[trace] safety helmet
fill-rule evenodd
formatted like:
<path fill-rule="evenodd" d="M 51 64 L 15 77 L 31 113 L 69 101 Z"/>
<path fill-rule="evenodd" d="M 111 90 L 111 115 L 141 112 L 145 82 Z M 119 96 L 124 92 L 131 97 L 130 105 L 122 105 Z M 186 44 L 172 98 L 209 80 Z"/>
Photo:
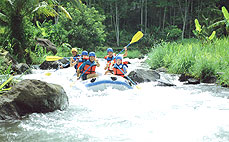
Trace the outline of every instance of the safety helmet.
<path fill-rule="evenodd" d="M 90 52 L 89 55 L 89 57 L 92 56 L 96 57 L 95 56 L 95 52 Z"/>
<path fill-rule="evenodd" d="M 108 48 L 107 50 L 107 54 L 109 52 L 113 52 L 113 49 L 112 48 Z"/>
<path fill-rule="evenodd" d="M 121 58 L 123 57 L 120 56 L 116 57 L 116 60 L 120 59 L 121 60 L 123 59 Z"/>
<path fill-rule="evenodd" d="M 76 51 L 74 52 L 78 52 L 79 51 L 75 48 L 72 48 L 71 52 Z"/>
<path fill-rule="evenodd" d="M 87 51 L 83 51 L 82 54 L 82 55 L 86 55 L 87 57 L 88 53 Z"/>

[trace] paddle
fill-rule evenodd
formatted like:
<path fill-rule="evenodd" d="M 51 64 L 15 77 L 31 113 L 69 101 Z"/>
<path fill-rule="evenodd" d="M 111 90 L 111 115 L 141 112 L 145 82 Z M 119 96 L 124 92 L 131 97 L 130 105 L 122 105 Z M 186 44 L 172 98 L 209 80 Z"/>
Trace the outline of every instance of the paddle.
<path fill-rule="evenodd" d="M 143 37 L 143 33 L 140 31 L 138 31 L 132 38 L 131 42 L 126 46 L 126 48 L 132 44 L 136 42 L 142 38 Z M 114 59 L 126 49 L 124 48 L 123 47 L 122 51 L 117 54 Z M 111 61 L 112 61 L 112 60 L 111 59 Z"/>
<path fill-rule="evenodd" d="M 139 86 L 132 80 L 127 76 L 125 77 L 127 77 L 129 81 L 131 81 L 132 84 L 136 86 L 137 89 L 141 89 L 141 87 Z M 116 66 L 124 75 L 125 73 L 118 67 L 120 66 Z"/>
<path fill-rule="evenodd" d="M 64 58 L 69 59 L 72 57 L 65 57 L 51 56 L 47 56 L 46 59 L 46 61 L 56 61 Z M 47 76 L 50 76 L 52 74 L 49 72 L 44 74 Z M 53 72 L 55 72 L 59 69 L 61 69 L 59 67 Z M 76 57 L 73 57 L 74 61 Z"/>
<path fill-rule="evenodd" d="M 55 61 L 65 58 L 70 59 L 72 57 L 65 57 L 51 56 L 47 56 L 46 59 L 46 61 Z"/>

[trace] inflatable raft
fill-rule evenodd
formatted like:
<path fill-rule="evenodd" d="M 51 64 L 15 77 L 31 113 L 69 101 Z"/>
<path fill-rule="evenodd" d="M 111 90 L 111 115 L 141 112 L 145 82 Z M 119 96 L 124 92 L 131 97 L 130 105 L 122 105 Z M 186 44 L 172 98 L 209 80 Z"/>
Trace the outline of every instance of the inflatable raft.
<path fill-rule="evenodd" d="M 103 75 L 105 76 L 101 76 L 94 79 L 90 79 L 85 81 L 82 81 L 82 82 L 88 90 L 89 89 L 95 91 L 100 91 L 98 90 L 102 91 L 108 88 L 116 89 L 121 90 L 133 89 L 133 88 L 128 81 L 129 80 L 127 80 L 122 77 L 117 76 Z"/>

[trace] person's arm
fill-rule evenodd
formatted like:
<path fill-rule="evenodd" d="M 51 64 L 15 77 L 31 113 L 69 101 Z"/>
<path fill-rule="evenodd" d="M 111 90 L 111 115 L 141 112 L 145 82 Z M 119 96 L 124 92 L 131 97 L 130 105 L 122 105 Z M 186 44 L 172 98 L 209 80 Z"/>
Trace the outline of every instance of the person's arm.
<path fill-rule="evenodd" d="M 100 67 L 100 65 L 98 61 L 99 60 L 94 61 L 96 62 L 96 66 L 99 67 Z"/>
<path fill-rule="evenodd" d="M 123 57 L 127 57 L 128 53 L 127 52 L 127 47 L 124 47 L 125 51 L 124 55 L 123 56 Z"/>
<path fill-rule="evenodd" d="M 72 56 L 70 59 L 70 67 L 75 66 L 77 64 L 78 60 L 76 57 L 75 60 Z"/>

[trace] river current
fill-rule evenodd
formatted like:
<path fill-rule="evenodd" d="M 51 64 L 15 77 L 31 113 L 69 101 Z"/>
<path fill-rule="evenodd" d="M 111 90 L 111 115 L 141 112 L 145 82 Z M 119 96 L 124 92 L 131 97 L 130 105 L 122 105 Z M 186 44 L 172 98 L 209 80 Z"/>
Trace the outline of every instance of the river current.
<path fill-rule="evenodd" d="M 177 76 L 172 77 L 172 81 L 178 86 L 170 87 L 156 86 L 155 82 L 143 83 L 139 85 L 141 89 L 134 89 L 122 91 L 109 88 L 103 91 L 95 92 L 80 87 L 77 89 L 70 86 L 73 76 L 75 72 L 73 68 L 69 68 L 56 71 L 52 70 L 47 71 L 37 70 L 33 70 L 33 74 L 23 76 L 24 79 L 38 79 L 63 86 L 69 98 L 69 107 L 63 111 L 58 111 L 42 114 L 35 113 L 30 115 L 22 120 L 12 121 L 0 121 L 0 141 L 3 142 L 229 142 L 229 89 L 220 87 L 212 84 L 188 85 L 184 85 L 177 81 Z M 146 64 L 142 60 L 136 59 L 128 59 L 132 64 L 129 65 L 129 70 L 140 68 L 148 68 Z M 100 74 L 104 74 L 103 66 L 97 69 Z M 51 72 L 51 76 L 45 76 L 45 72 Z M 105 61 L 101 59 L 101 64 L 104 65 Z M 166 74 L 161 76 L 166 78 Z"/>

